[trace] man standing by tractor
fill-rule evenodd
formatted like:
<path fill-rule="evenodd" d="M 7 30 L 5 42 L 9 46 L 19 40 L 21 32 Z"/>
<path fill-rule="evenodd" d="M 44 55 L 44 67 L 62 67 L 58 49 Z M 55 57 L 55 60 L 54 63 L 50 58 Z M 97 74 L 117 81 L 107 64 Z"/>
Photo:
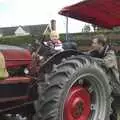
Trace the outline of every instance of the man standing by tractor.
<path fill-rule="evenodd" d="M 111 69 L 115 75 L 115 76 L 117 79 L 119 83 L 119 75 L 117 63 L 117 60 L 114 50 L 112 50 L 111 46 L 107 44 L 107 40 L 105 36 L 103 35 L 98 35 L 96 36 L 92 39 L 92 48 L 94 48 L 90 51 L 89 52 L 90 55 L 94 57 L 101 58 L 103 59 L 105 64 L 107 68 Z"/>

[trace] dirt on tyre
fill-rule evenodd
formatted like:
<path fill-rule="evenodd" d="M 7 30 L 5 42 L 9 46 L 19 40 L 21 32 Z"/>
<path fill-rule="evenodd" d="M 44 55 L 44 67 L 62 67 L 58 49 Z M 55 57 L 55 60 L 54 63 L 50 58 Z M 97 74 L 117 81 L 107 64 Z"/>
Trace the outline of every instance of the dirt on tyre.
<path fill-rule="evenodd" d="M 108 120 L 110 119 L 111 109 L 111 90 L 109 82 L 108 77 L 101 67 L 101 66 L 97 64 L 98 63 L 90 58 L 87 58 L 81 55 L 79 56 L 74 56 L 67 59 L 62 62 L 58 65 L 55 65 L 53 70 L 52 71 L 49 75 L 47 79 L 48 82 L 46 86 L 41 94 L 40 98 L 37 112 L 36 116 L 41 120 Z"/>

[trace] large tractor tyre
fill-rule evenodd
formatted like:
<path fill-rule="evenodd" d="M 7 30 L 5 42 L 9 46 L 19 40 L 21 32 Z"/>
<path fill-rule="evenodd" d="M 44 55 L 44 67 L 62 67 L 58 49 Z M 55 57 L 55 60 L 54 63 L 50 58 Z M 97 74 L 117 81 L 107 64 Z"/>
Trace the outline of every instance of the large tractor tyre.
<path fill-rule="evenodd" d="M 39 105 L 37 105 L 38 110 L 37 108 L 36 119 L 34 120 L 110 120 L 111 108 L 111 101 L 112 103 L 111 96 L 111 90 L 108 78 L 105 73 L 97 63 L 92 60 L 87 58 L 83 56 L 79 56 L 75 57 L 74 56 L 64 61 L 60 64 L 55 66 L 53 70 L 49 75 L 47 79 L 48 82 L 46 86 L 41 94 L 39 101 Z"/>

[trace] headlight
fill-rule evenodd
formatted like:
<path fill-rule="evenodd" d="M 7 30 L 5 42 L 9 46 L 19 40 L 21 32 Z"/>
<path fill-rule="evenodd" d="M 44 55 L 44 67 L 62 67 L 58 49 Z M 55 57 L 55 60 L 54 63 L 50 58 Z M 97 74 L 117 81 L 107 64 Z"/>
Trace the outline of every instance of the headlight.
<path fill-rule="evenodd" d="M 25 67 L 24 72 L 25 74 L 29 74 L 29 70 L 26 68 Z"/>

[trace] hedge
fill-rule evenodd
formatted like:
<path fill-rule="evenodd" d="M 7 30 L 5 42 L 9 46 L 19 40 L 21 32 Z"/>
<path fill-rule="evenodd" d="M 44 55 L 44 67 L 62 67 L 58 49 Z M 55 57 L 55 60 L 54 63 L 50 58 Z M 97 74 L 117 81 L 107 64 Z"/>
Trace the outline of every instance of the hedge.
<path fill-rule="evenodd" d="M 17 46 L 30 43 L 33 43 L 33 39 L 32 36 L 12 36 L 10 37 L 1 37 L 0 40 L 0 44 L 4 44 L 13 45 L 19 45 Z"/>
<path fill-rule="evenodd" d="M 34 37 L 29 35 L 27 36 L 15 36 L 1 37 L 0 40 L 0 44 L 4 44 L 13 45 L 21 46 L 23 45 L 30 44 L 34 43 L 34 41 L 36 37 Z M 90 45 L 90 40 L 93 38 L 91 37 L 97 34 L 102 34 L 101 32 L 97 33 L 89 32 L 91 33 L 72 33 L 68 34 L 68 40 L 72 40 L 76 42 L 78 45 L 79 46 L 86 46 Z M 120 32 L 107 32 L 105 33 L 104 33 L 110 40 L 113 45 L 120 45 L 120 40 L 119 42 L 120 38 Z M 60 40 L 64 42 L 66 37 L 67 36 L 63 33 L 64 34 L 60 34 Z M 47 35 L 45 39 L 49 39 L 49 38 Z M 43 38 L 39 36 L 38 36 L 37 38 Z"/>

